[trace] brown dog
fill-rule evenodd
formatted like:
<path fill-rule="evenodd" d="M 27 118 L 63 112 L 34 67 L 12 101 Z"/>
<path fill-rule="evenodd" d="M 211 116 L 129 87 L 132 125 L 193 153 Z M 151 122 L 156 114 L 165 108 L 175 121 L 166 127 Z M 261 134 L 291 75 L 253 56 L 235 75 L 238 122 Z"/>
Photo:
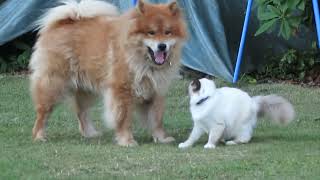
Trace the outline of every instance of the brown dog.
<path fill-rule="evenodd" d="M 51 9 L 39 22 L 39 35 L 30 64 L 31 74 L 31 91 L 37 114 L 36 121 L 33 130 L 33 139 L 38 140 L 45 140 L 45 124 L 56 103 L 70 95 L 74 97 L 81 135 L 88 137 L 92 137 L 99 134 L 95 129 L 87 115 L 94 98 L 100 94 L 103 98 L 106 123 L 115 129 L 117 143 L 122 146 L 132 146 L 137 144 L 133 137 L 131 129 L 133 112 L 136 110 L 139 114 L 142 121 L 146 121 L 155 140 L 164 143 L 172 142 L 174 138 L 167 136 L 163 128 L 162 120 L 164 109 L 164 98 L 170 83 L 176 74 L 179 67 L 181 47 L 186 37 L 186 32 L 183 18 L 176 2 L 156 5 L 147 3 L 140 0 L 136 8 L 122 15 L 118 15 L 117 8 L 105 2 L 93 0 L 84 0 L 79 3 L 72 1 Z"/>

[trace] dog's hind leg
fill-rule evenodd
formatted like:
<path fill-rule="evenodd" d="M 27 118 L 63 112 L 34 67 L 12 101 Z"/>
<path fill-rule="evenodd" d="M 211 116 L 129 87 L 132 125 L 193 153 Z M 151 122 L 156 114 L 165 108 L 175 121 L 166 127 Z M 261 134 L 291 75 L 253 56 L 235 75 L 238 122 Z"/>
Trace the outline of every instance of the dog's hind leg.
<path fill-rule="evenodd" d="M 62 77 L 52 76 L 48 76 L 47 74 L 43 74 L 40 76 L 36 76 L 34 73 L 31 77 L 31 91 L 36 111 L 36 120 L 32 132 L 34 140 L 46 141 L 45 127 L 48 118 L 52 111 L 55 104 L 56 104 L 63 94 L 65 89 L 65 81 Z"/>
<path fill-rule="evenodd" d="M 79 122 L 79 129 L 82 136 L 89 138 L 99 136 L 100 134 L 101 133 L 97 132 L 92 122 L 88 117 L 89 110 L 93 103 L 95 99 L 94 95 L 88 93 L 80 90 L 78 90 L 75 94 L 75 109 Z"/>

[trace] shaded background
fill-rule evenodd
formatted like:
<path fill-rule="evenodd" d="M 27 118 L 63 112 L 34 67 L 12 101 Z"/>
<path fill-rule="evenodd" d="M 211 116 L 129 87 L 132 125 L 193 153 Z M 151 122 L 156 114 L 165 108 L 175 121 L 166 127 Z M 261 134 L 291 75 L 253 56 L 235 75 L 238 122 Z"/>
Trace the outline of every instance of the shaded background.
<path fill-rule="evenodd" d="M 247 1 L 245 0 L 177 0 L 184 12 L 188 24 L 190 37 L 183 51 L 182 61 L 183 65 L 195 70 L 211 75 L 220 77 L 231 82 L 240 39 Z M 262 65 L 267 61 L 266 55 L 277 54 L 283 52 L 289 48 L 304 49 L 310 49 L 313 41 L 315 41 L 316 35 L 312 30 L 303 26 L 297 36 L 288 41 L 283 39 L 272 33 L 254 37 L 254 34 L 258 27 L 259 23 L 256 17 L 256 8 L 253 4 L 252 14 L 249 27 L 246 46 L 243 59 L 243 63 L 241 67 L 241 72 L 246 72 L 258 69 Z M 47 8 L 53 7 L 58 5 L 58 0 L 0 0 L 0 45 L 3 45 L 13 39 L 33 30 L 33 23 L 44 13 Z M 131 0 L 104 0 L 114 3 L 122 12 L 132 7 Z M 157 3 L 164 2 L 168 2 L 165 0 L 149 0 Z"/>

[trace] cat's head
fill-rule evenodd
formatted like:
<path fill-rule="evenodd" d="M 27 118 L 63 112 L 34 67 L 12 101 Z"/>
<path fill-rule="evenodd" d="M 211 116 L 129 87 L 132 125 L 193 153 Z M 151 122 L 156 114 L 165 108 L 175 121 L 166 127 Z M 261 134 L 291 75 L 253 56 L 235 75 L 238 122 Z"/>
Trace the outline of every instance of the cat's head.
<path fill-rule="evenodd" d="M 215 82 L 206 78 L 200 78 L 202 79 L 198 79 L 191 81 L 188 88 L 188 92 L 190 99 L 191 104 L 193 101 L 196 102 L 200 100 L 201 99 L 213 96 L 214 92 L 215 94 L 216 87 Z"/>

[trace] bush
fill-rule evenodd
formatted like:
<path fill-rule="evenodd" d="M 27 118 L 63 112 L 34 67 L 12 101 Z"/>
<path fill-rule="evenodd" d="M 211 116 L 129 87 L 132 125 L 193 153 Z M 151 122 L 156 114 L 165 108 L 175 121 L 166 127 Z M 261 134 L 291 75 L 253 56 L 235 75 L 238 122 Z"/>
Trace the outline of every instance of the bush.
<path fill-rule="evenodd" d="M 312 25 L 312 7 L 311 0 L 257 0 L 258 11 L 257 16 L 260 22 L 260 26 L 255 35 L 259 35 L 265 32 L 273 32 L 278 31 L 278 35 L 284 37 L 282 38 L 288 39 L 296 33 L 300 25 L 303 24 L 310 26 Z"/>
<path fill-rule="evenodd" d="M 270 79 L 291 80 L 304 81 L 313 69 L 319 68 L 320 64 L 320 52 L 317 50 L 316 43 L 313 43 L 313 48 L 310 50 L 302 51 L 298 51 L 292 48 L 282 55 L 271 57 L 269 63 L 260 71 L 256 73 L 256 78 L 260 79 L 264 79 L 266 78 Z"/>
<path fill-rule="evenodd" d="M 34 37 L 32 34 L 28 34 L 24 36 L 10 42 L 1 47 L 0 52 L 1 50 L 0 61 L 0 73 L 11 73 L 16 72 L 23 71 L 27 70 L 30 58 L 32 51 L 32 45 L 34 41 Z"/>
<path fill-rule="evenodd" d="M 295 35 L 301 25 L 304 25 L 311 28 L 313 27 L 313 12 L 311 0 L 257 0 L 258 11 L 257 16 L 260 22 L 260 26 L 255 35 L 259 35 L 266 32 L 278 32 L 278 35 L 287 40 L 291 37 Z M 320 63 L 320 54 L 316 46 L 316 43 L 313 43 L 313 47 L 311 50 L 301 51 L 290 49 L 282 55 L 270 57 L 270 60 L 263 70 L 257 73 L 254 77 L 260 79 L 276 79 L 285 80 L 304 81 L 317 74 L 315 72 L 319 69 Z"/>

